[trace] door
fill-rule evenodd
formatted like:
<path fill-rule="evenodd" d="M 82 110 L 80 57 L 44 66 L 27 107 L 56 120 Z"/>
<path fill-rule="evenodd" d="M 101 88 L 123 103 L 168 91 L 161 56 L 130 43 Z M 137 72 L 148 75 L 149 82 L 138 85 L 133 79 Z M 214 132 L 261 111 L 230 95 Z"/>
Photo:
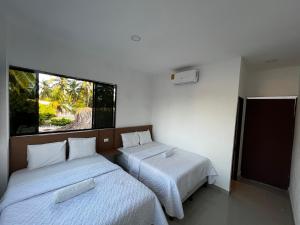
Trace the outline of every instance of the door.
<path fill-rule="evenodd" d="M 287 189 L 289 186 L 289 178 L 290 172 L 292 151 L 294 132 L 296 99 L 247 99 L 244 136 L 243 146 L 242 167 L 242 176 L 246 178 L 250 179 L 278 187 L 282 189 Z"/>
<path fill-rule="evenodd" d="M 241 130 L 242 126 L 243 111 L 243 107 L 244 99 L 240 97 L 238 99 L 237 113 L 236 118 L 235 134 L 234 143 L 233 155 L 232 166 L 232 172 L 231 179 L 236 180 L 237 180 L 238 172 L 239 157 L 240 145 Z"/>

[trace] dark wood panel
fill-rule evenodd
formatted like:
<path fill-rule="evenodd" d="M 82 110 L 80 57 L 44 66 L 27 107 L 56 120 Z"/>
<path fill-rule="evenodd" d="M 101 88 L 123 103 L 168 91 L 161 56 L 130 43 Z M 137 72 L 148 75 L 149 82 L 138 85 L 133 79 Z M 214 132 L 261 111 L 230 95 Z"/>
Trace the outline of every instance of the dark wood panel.
<path fill-rule="evenodd" d="M 115 135 L 114 142 L 115 140 L 115 145 L 114 145 L 116 149 L 121 147 L 123 146 L 122 141 L 121 134 L 123 133 L 127 133 L 141 131 L 145 131 L 149 130 L 152 137 L 152 125 L 146 125 L 144 126 L 129 127 L 119 128 L 115 128 Z"/>
<path fill-rule="evenodd" d="M 247 99 L 246 112 L 244 138 L 242 162 L 242 176 L 246 178 L 254 180 L 271 185 L 284 189 L 287 189 L 289 185 L 289 179 L 294 132 L 295 116 L 295 99 Z"/>
<path fill-rule="evenodd" d="M 110 152 L 114 147 L 114 130 L 116 129 L 105 129 L 103 130 L 99 130 L 98 137 L 99 146 L 98 151 L 99 154 L 106 154 Z M 108 142 L 105 142 L 104 139 L 108 139 Z"/>

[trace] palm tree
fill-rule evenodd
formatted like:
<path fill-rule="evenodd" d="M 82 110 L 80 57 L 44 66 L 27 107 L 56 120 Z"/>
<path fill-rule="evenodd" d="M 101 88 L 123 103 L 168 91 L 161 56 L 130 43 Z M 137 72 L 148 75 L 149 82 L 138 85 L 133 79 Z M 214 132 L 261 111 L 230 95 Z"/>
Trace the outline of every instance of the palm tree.
<path fill-rule="evenodd" d="M 58 77 L 56 77 L 56 78 L 52 80 L 53 84 L 51 88 L 51 100 L 52 104 L 56 106 L 57 110 L 62 113 L 62 112 L 67 111 L 69 112 L 72 111 L 72 110 L 69 104 L 68 99 L 67 91 L 68 83 L 66 78 Z"/>
<path fill-rule="evenodd" d="M 86 107 L 90 107 L 90 106 L 92 102 L 91 103 L 91 98 L 93 91 L 93 83 L 89 82 L 83 81 L 81 86 L 80 97 L 82 100 L 83 98 L 83 102 L 85 106 Z"/>
<path fill-rule="evenodd" d="M 52 88 L 51 88 L 49 80 L 43 80 L 40 84 L 40 89 L 41 87 L 40 94 L 40 99 L 44 99 L 51 98 L 52 92 Z"/>
<path fill-rule="evenodd" d="M 25 90 L 31 93 L 34 88 L 35 88 L 36 84 L 36 77 L 34 73 L 21 71 L 15 70 L 11 70 L 9 71 L 10 79 L 15 81 L 11 82 L 13 85 L 18 86 L 23 90 Z"/>
<path fill-rule="evenodd" d="M 55 109 L 60 113 L 69 112 L 75 113 L 79 109 L 92 106 L 93 90 L 93 83 L 91 82 L 81 81 L 73 79 L 55 76 L 52 76 L 52 78 L 48 78 L 45 80 L 41 81 L 40 85 L 41 87 L 40 98 L 45 100 L 46 99 L 50 101 Z"/>
<path fill-rule="evenodd" d="M 74 105 L 78 99 L 80 94 L 80 83 L 78 81 L 71 79 L 69 79 L 68 82 L 67 94 L 69 95 L 69 99 L 71 104 Z"/>

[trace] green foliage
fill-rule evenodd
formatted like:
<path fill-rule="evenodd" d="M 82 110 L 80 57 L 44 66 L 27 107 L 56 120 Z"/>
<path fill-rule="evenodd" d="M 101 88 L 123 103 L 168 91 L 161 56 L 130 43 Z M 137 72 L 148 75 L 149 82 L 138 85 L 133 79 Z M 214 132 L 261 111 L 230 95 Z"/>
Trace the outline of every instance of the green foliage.
<path fill-rule="evenodd" d="M 36 109 L 35 105 L 36 103 L 36 77 L 34 73 L 26 72 L 15 70 L 9 70 L 9 89 L 10 107 L 10 111 L 14 113 L 21 113 L 34 114 Z"/>
<path fill-rule="evenodd" d="M 50 104 L 47 105 L 43 104 L 39 104 L 40 125 L 45 125 L 64 126 L 70 124 L 72 120 L 62 117 L 56 117 L 57 114 L 61 114 L 72 113 L 73 115 L 79 110 L 86 107 L 92 106 L 93 102 L 93 82 L 88 82 L 56 76 L 48 75 L 40 75 L 39 94 L 40 100 L 49 102 Z"/>
<path fill-rule="evenodd" d="M 93 101 L 93 83 L 91 82 L 81 81 L 73 79 L 55 76 L 51 76 L 39 75 L 44 76 L 40 84 L 40 100 L 43 100 L 51 102 L 55 102 L 56 106 L 56 113 L 60 112 L 61 113 L 69 112 L 75 114 L 78 109 L 86 107 L 92 107 Z"/>
<path fill-rule="evenodd" d="M 47 105 L 41 104 L 39 104 L 39 121 L 40 125 L 46 125 L 50 124 L 50 120 L 54 117 L 56 116 L 56 111 L 52 104 Z"/>
<path fill-rule="evenodd" d="M 56 126 L 65 126 L 71 123 L 73 121 L 67 118 L 61 117 L 54 117 L 53 119 L 52 117 L 50 124 Z"/>
<path fill-rule="evenodd" d="M 54 115 L 55 117 L 56 111 L 52 104 L 47 104 L 49 105 L 41 104 L 40 102 L 39 107 L 39 113 L 41 114 L 45 114 Z"/>

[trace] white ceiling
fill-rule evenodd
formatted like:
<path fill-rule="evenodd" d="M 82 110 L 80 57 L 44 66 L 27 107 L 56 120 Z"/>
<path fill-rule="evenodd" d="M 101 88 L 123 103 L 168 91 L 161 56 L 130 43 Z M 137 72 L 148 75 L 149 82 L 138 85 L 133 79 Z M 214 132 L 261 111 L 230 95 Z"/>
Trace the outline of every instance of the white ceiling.
<path fill-rule="evenodd" d="M 24 1 L 16 0 L 8 0 L 8 11 L 10 15 L 21 17 L 25 21 L 34 24 L 36 29 L 60 39 L 91 53 L 99 55 L 120 64 L 125 65 L 133 69 L 150 73 L 161 73 L 182 67 L 205 64 L 219 61 L 234 57 L 241 56 L 245 57 L 250 64 L 262 64 L 269 59 L 279 59 L 279 63 L 294 62 L 300 60 L 300 0 L 294 0 L 104 0 L 28 0 Z M 129 39 L 132 34 L 139 34 L 142 38 L 142 42 L 134 42 Z"/>

